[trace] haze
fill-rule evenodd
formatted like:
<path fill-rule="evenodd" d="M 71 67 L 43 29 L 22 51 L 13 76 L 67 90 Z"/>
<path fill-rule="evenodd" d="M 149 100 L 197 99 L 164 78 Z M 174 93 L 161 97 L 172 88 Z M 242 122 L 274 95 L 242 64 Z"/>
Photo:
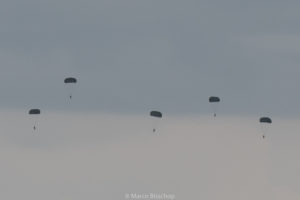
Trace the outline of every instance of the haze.
<path fill-rule="evenodd" d="M 291 0 L 285 1 L 222 1 L 136 0 L 97 1 L 93 0 L 42 0 L 14 1 L 2 0 L 0 4 L 0 92 L 1 142 L 0 199 L 73 199 L 124 199 L 125 193 L 173 193 L 177 199 L 222 199 L 226 200 L 255 199 L 269 200 L 284 199 L 299 199 L 298 155 L 300 99 L 299 86 L 299 60 L 300 44 L 298 20 L 300 2 Z M 165 117 L 157 134 L 152 133 L 151 121 L 148 116 L 151 109 L 157 109 L 163 112 Z M 268 132 L 266 140 L 262 140 L 258 119 L 262 116 L 271 116 L 274 122 Z M 222 98 L 217 119 L 213 120 L 208 100 L 210 95 L 218 95 Z M 27 113 L 29 108 L 40 108 L 42 113 L 37 132 L 32 131 L 32 122 Z M 78 81 L 71 103 L 62 80 L 70 76 L 76 77 Z"/>

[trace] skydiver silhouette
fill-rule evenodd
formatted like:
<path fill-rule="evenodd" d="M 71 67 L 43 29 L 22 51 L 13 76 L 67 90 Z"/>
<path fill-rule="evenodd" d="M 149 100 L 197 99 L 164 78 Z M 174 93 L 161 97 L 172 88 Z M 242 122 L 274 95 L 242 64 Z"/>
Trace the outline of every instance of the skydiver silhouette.
<path fill-rule="evenodd" d="M 153 134 L 156 130 L 157 129 L 153 129 Z"/>

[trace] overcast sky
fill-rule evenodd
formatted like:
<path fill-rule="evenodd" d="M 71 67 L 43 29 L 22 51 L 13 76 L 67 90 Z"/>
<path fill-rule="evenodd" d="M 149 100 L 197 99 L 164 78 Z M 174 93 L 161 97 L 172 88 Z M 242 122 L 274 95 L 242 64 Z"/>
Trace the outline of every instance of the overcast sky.
<path fill-rule="evenodd" d="M 104 112 L 141 113 L 153 108 L 157 108 L 169 113 L 179 114 L 186 113 L 207 113 L 210 109 L 206 102 L 209 95 L 220 95 L 223 100 L 221 109 L 224 113 L 241 115 L 266 113 L 285 116 L 298 116 L 300 112 L 298 86 L 300 42 L 298 21 L 299 13 L 297 9 L 300 3 L 296 1 L 251 1 L 243 2 L 231 0 L 227 1 L 130 1 L 110 1 L 30 0 L 26 1 L 17 0 L 13 1 L 1 1 L 0 12 L 1 35 L 0 40 L 0 70 L 1 108 L 22 109 L 33 106 L 53 110 L 68 109 L 63 101 L 66 93 L 62 79 L 67 76 L 76 76 L 79 82 L 74 96 L 76 103 L 75 109 Z"/>
<path fill-rule="evenodd" d="M 157 133 L 153 135 L 150 118 L 136 115 L 112 115 L 49 113 L 39 120 L 38 131 L 32 131 L 32 119 L 25 119 L 25 114 L 18 112 L 9 112 L 0 114 L 2 124 L 0 136 L 0 156 L 1 160 L 0 175 L 0 198 L 11 200 L 22 199 L 26 200 L 51 199 L 72 200 L 89 199 L 126 200 L 125 194 L 168 194 L 175 195 L 176 199 L 198 199 L 251 200 L 255 199 L 262 200 L 298 200 L 300 196 L 299 190 L 300 182 L 298 177 L 300 164 L 298 157 L 300 137 L 297 130 L 299 120 L 279 120 L 268 130 L 266 139 L 262 140 L 262 133 L 260 127 L 255 118 L 245 118 L 219 117 L 214 120 L 212 116 L 176 117 L 168 117 L 163 120 Z"/>
<path fill-rule="evenodd" d="M 10 200 L 21 199 L 106 199 L 110 200 L 123 199 L 126 193 L 134 192 L 138 193 L 163 192 L 175 194 L 178 199 L 204 199 L 245 200 L 249 199 L 275 200 L 279 199 L 298 200 L 300 183 L 297 175 L 300 164 L 297 160 L 299 149 L 297 142 L 300 138 L 297 134 L 300 110 L 299 75 L 300 48 L 299 1 L 259 0 L 246 1 L 228 0 L 196 0 L 192 1 L 166 0 L 81 0 L 1 0 L 0 5 L 0 114 L 2 125 L 0 136 L 0 198 Z M 165 117 L 159 135 L 152 135 L 151 119 L 147 118 L 151 108 L 163 111 Z M 262 141 L 257 118 L 262 115 L 270 115 L 274 122 L 266 141 Z M 217 120 L 212 120 L 208 98 L 211 94 L 222 98 Z M 32 130 L 33 121 L 27 115 L 28 108 L 39 108 L 43 111 L 36 134 Z M 63 79 L 70 76 L 77 77 L 78 83 L 70 103 Z"/>

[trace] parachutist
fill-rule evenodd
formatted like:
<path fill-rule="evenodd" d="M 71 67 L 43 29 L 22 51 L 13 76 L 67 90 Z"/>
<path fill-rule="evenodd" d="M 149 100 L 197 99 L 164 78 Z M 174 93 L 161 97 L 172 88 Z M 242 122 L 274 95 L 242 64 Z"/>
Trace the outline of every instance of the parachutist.
<path fill-rule="evenodd" d="M 259 121 L 262 125 L 262 134 L 263 134 L 262 138 L 265 139 L 266 137 L 267 132 L 266 129 L 271 123 L 272 125 L 272 119 L 268 117 L 261 117 L 259 120 Z"/>
<path fill-rule="evenodd" d="M 41 114 L 41 113 L 40 109 L 30 109 L 29 111 L 29 115 L 36 116 L 36 117 Z M 33 128 L 34 132 L 36 130 L 36 126 L 34 124 Z M 33 123 L 36 124 L 37 124 L 37 122 Z"/>
<path fill-rule="evenodd" d="M 77 83 L 77 79 L 73 77 L 67 77 L 69 78 L 65 78 L 64 83 L 69 87 L 70 87 Z M 72 99 L 72 92 L 70 92 L 69 95 L 69 99 Z"/>
<path fill-rule="evenodd" d="M 217 113 L 217 108 L 216 110 L 217 106 L 216 108 L 217 104 L 222 100 L 220 98 L 215 96 L 211 96 L 210 98 L 209 96 L 209 104 L 210 102 L 213 106 L 214 113 L 214 117 L 215 117 L 217 116 L 216 111 Z"/>
<path fill-rule="evenodd" d="M 162 113 L 159 111 L 151 111 L 150 114 L 150 116 L 154 118 L 154 122 L 158 123 L 158 119 L 161 119 L 162 117 Z M 155 131 L 156 132 L 157 125 L 156 127 L 155 124 L 152 128 L 154 129 L 152 129 L 154 134 Z"/>

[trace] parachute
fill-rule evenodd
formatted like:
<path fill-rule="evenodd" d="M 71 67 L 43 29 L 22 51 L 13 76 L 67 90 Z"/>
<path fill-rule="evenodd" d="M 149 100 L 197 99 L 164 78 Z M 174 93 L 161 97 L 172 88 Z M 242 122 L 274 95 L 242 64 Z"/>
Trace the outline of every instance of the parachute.
<path fill-rule="evenodd" d="M 68 89 L 69 94 L 69 98 L 72 99 L 73 88 L 76 83 L 77 83 L 77 79 L 73 77 L 67 77 L 69 78 L 65 78 L 64 82 Z"/>
<path fill-rule="evenodd" d="M 260 119 L 260 123 L 267 123 L 271 124 L 272 122 L 272 120 L 268 117 L 261 117 Z"/>
<path fill-rule="evenodd" d="M 68 77 L 70 78 L 66 78 L 64 81 L 64 83 L 77 83 L 77 79 L 72 77 Z"/>
<path fill-rule="evenodd" d="M 261 128 L 263 136 L 262 135 L 263 139 L 266 137 L 267 131 L 267 130 L 272 123 L 272 119 L 268 117 L 262 117 L 259 119 L 260 125 L 261 123 Z"/>
<path fill-rule="evenodd" d="M 29 115 L 33 117 L 34 124 L 33 129 L 34 130 L 38 129 L 37 128 L 37 119 L 38 117 L 41 113 L 40 109 L 30 109 L 28 113 Z"/>
<path fill-rule="evenodd" d="M 209 103 L 211 103 L 214 114 L 214 117 L 216 117 L 217 113 L 216 115 L 217 111 L 217 105 L 220 101 L 220 98 L 215 96 L 211 96 L 210 98 L 209 96 Z"/>
<path fill-rule="evenodd" d="M 36 115 L 41 113 L 40 109 L 31 109 L 30 111 L 29 109 L 29 114 L 32 115 Z"/>
<path fill-rule="evenodd" d="M 160 118 L 162 118 L 162 113 L 158 111 L 151 111 L 150 114 L 150 116 Z"/>
<path fill-rule="evenodd" d="M 158 126 L 160 122 L 160 121 L 162 118 L 162 113 L 159 111 L 152 111 L 151 110 L 150 115 L 153 119 L 153 132 L 156 132 L 157 128 L 158 130 Z"/>

